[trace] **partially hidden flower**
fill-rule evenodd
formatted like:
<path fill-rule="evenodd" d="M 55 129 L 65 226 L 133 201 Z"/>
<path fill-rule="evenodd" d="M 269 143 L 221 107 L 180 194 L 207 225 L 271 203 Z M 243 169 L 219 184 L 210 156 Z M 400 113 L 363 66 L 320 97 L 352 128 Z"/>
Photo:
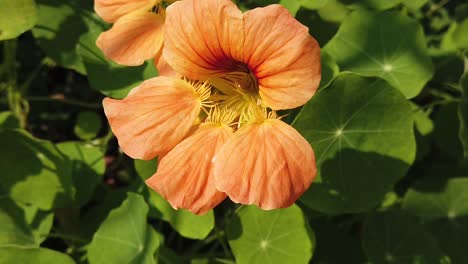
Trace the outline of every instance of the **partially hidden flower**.
<path fill-rule="evenodd" d="M 123 151 L 133 158 L 150 159 L 160 156 L 157 172 L 145 182 L 158 192 L 175 208 L 184 208 L 200 215 L 213 208 L 227 197 L 237 203 L 254 204 L 264 209 L 271 209 L 287 207 L 294 203 L 310 185 L 316 174 L 315 156 L 309 143 L 293 128 L 279 119 L 275 110 L 289 109 L 301 106 L 314 95 L 320 80 L 320 49 L 317 43 L 308 33 L 308 29 L 292 17 L 286 9 L 279 5 L 273 5 L 248 11 L 243 13 L 229 0 L 184 0 L 173 4 L 167 8 L 163 55 L 168 64 L 182 77 L 178 79 L 167 77 L 156 77 L 143 83 L 122 100 L 104 99 L 104 106 L 106 115 Z"/>
<path fill-rule="evenodd" d="M 95 0 L 94 7 L 97 14 L 105 21 L 113 24 L 112 28 L 105 32 L 101 33 L 96 42 L 96 44 L 103 52 L 105 56 L 122 65 L 135 66 L 143 64 L 145 60 L 154 59 L 155 65 L 162 74 L 172 75 L 173 71 L 168 66 L 162 58 L 163 36 L 163 28 L 166 14 L 163 2 L 163 0 Z M 174 1 L 165 1 L 170 3 Z"/>

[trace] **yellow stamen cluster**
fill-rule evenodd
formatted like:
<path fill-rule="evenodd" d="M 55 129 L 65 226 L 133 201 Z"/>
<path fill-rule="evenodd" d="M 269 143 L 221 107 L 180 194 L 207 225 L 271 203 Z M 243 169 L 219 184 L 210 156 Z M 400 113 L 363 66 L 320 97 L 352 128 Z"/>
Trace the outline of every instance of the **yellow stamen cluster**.
<path fill-rule="evenodd" d="M 212 122 L 225 124 L 237 129 L 243 125 L 249 123 L 263 121 L 267 119 L 274 119 L 278 118 L 275 111 L 270 109 L 264 105 L 259 94 L 259 90 L 257 80 L 253 74 L 249 71 L 236 71 L 224 75 L 220 77 L 210 79 L 204 82 L 199 82 L 186 80 L 193 86 L 201 101 L 204 114 L 206 114 L 206 118 L 201 118 L 208 122 Z"/>

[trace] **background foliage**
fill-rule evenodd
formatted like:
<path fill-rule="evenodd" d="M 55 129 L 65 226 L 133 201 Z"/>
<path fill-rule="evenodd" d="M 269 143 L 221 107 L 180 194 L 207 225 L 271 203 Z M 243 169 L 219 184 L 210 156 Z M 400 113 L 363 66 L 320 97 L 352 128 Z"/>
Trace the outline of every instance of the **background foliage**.
<path fill-rule="evenodd" d="M 468 162 L 468 61 L 468 3 L 451 0 L 280 0 L 295 17 L 309 28 L 322 47 L 322 80 L 319 92 L 301 109 L 289 110 L 284 120 L 292 124 L 314 147 L 320 175 L 295 206 L 283 210 L 262 211 L 253 206 L 239 206 L 228 201 L 203 216 L 196 216 L 184 210 L 174 211 L 166 201 L 142 183 L 155 172 L 157 161 L 133 161 L 120 152 L 103 114 L 101 102 L 105 95 L 120 99 L 143 80 L 158 75 L 151 62 L 139 67 L 124 67 L 108 61 L 94 44 L 98 34 L 110 27 L 94 14 L 92 0 L 0 0 L 0 178 L 0 263 L 309 263 L 468 263 Z M 274 0 L 237 0 L 243 10 L 279 2 Z"/>

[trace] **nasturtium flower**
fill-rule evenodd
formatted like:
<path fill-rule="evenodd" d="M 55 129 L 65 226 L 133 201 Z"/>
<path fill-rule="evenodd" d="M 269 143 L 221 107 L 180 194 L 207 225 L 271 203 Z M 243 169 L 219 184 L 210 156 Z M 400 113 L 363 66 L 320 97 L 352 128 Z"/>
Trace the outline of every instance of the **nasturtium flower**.
<path fill-rule="evenodd" d="M 154 58 L 155 64 L 161 72 L 171 74 L 172 72 L 165 62 L 161 57 L 163 44 L 163 28 L 166 14 L 163 0 L 95 0 L 94 7 L 97 14 L 105 21 L 113 24 L 112 28 L 100 35 L 96 42 L 97 46 L 102 50 L 106 57 L 122 65 L 135 66 L 143 64 L 146 60 Z M 165 2 L 170 3 L 175 0 Z"/>
<path fill-rule="evenodd" d="M 165 60 L 182 78 L 158 77 L 144 82 L 123 100 L 105 99 L 104 106 L 106 115 L 123 151 L 133 158 L 151 159 L 159 155 L 158 171 L 145 182 L 165 198 L 175 209 L 184 208 L 200 215 L 213 208 L 227 197 L 237 203 L 254 204 L 264 209 L 284 208 L 293 204 L 311 184 L 316 174 L 315 156 L 311 146 L 296 130 L 281 120 L 275 111 L 300 107 L 311 98 L 318 87 L 320 79 L 320 49 L 316 41 L 310 35 L 307 28 L 294 19 L 286 9 L 279 5 L 272 5 L 243 13 L 229 0 L 185 0 L 174 3 L 167 8 L 164 36 L 165 40 L 163 54 Z"/>

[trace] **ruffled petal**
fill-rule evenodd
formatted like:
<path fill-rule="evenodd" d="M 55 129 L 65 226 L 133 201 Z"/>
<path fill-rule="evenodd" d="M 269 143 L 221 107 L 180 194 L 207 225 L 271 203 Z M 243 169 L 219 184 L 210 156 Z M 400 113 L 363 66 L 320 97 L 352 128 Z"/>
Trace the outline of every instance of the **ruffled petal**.
<path fill-rule="evenodd" d="M 249 11 L 244 14 L 245 29 L 244 60 L 257 78 L 261 96 L 264 103 L 272 109 L 288 109 L 297 107 L 306 103 L 318 88 L 321 76 L 320 57 L 320 47 L 316 41 L 308 32 L 308 28 L 300 23 L 283 7 L 279 5 L 271 5 L 263 8 L 259 8 Z"/>
<path fill-rule="evenodd" d="M 164 16 L 153 13 L 138 13 L 125 16 L 119 19 L 110 30 L 102 33 L 97 39 L 96 44 L 103 52 L 105 56 L 118 63 L 123 65 L 134 66 L 143 64 L 145 60 L 153 58 L 159 53 L 162 48 L 163 42 L 163 32 Z"/>
<path fill-rule="evenodd" d="M 241 12 L 233 2 L 229 0 L 185 0 L 174 3 L 167 8 L 167 12 L 164 36 L 165 40 L 165 47 L 163 52 L 163 56 L 172 68 L 177 72 L 192 79 L 203 80 L 231 71 L 234 71 L 239 65 L 238 61 L 242 59 L 243 31 L 243 17 Z"/>
<path fill-rule="evenodd" d="M 113 23 L 123 16 L 130 13 L 139 11 L 143 12 L 147 11 L 152 8 L 155 2 L 154 0 L 94 0 L 94 8 L 97 14 L 104 20 L 109 23 Z"/>
<path fill-rule="evenodd" d="M 166 153 L 182 140 L 190 130 L 200 112 L 201 106 L 201 102 L 193 87 L 190 84 L 183 80 L 166 77 L 156 77 L 146 81 L 136 88 L 123 100 L 117 100 L 105 98 L 103 102 L 104 110 L 110 124 L 112 130 L 116 136 L 120 146 L 125 153 L 132 158 L 149 160 L 158 155 Z"/>
<path fill-rule="evenodd" d="M 316 174 L 316 166 L 314 153 L 309 143 L 292 127 L 277 119 L 268 119 L 262 122 L 245 125 L 230 138 L 214 158 L 214 171 L 217 190 L 224 192 L 235 202 L 245 204 L 254 204 L 266 210 L 288 207 L 293 204 L 310 185 Z"/>
<path fill-rule="evenodd" d="M 213 123 L 203 123 L 195 133 L 184 140 L 171 150 L 160 162 L 156 174 L 149 178 L 146 182 L 149 186 L 164 197 L 171 205 L 175 209 L 183 208 L 197 214 L 201 214 L 205 213 L 216 206 L 226 198 L 226 194 L 217 190 L 214 183 L 213 167 L 212 159 L 215 154 L 228 139 L 232 134 L 232 129 L 227 126 Z"/>

